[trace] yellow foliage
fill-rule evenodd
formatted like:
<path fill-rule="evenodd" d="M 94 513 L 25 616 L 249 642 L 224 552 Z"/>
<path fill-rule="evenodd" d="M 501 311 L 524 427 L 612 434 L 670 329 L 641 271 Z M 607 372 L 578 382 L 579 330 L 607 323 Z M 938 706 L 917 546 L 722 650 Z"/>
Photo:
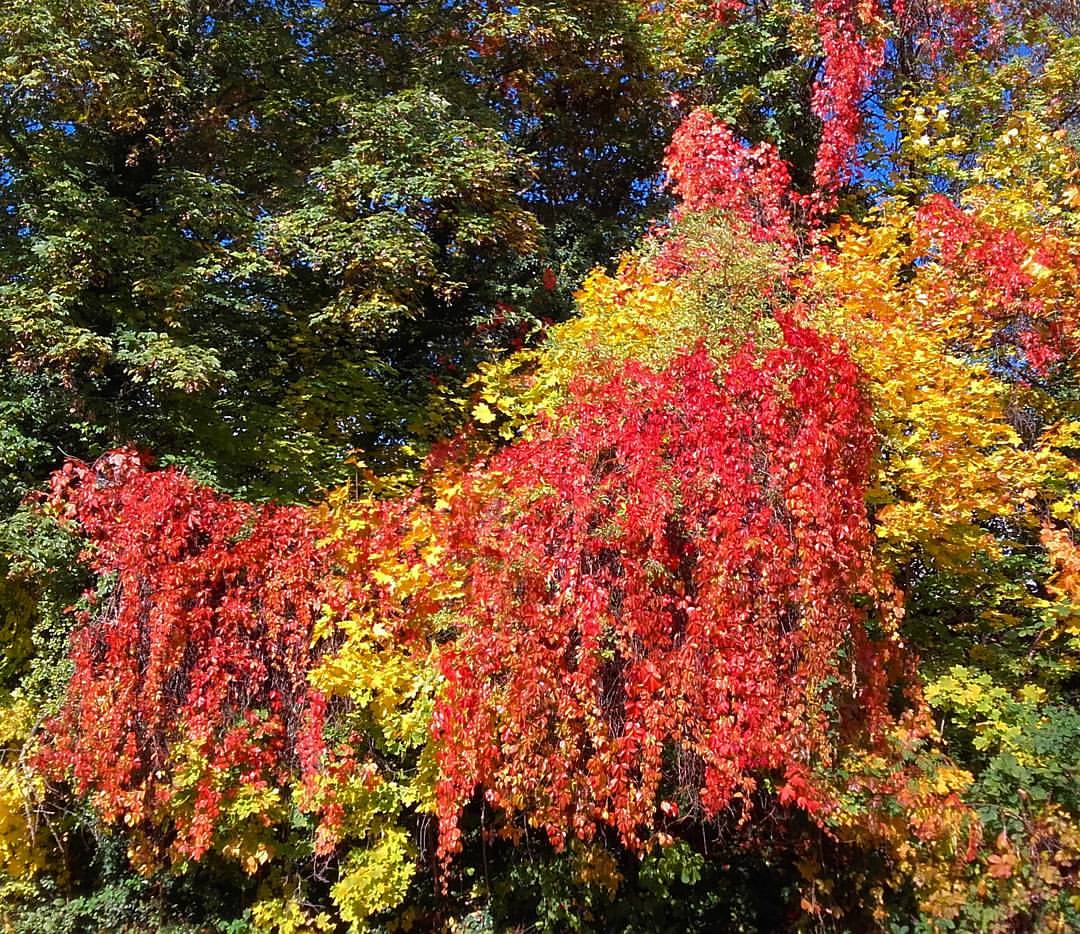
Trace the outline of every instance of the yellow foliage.
<path fill-rule="evenodd" d="M 257 931 L 279 934 L 328 934 L 336 929 L 336 925 L 326 912 L 312 913 L 294 898 L 286 897 L 266 897 L 255 903 L 251 910 L 253 925 Z"/>
<path fill-rule="evenodd" d="M 1039 203 L 1044 220 L 1078 204 L 1061 184 L 1075 164 L 1075 153 L 1064 128 L 1077 83 L 1078 44 L 1075 39 L 1045 35 L 1047 57 L 1040 68 L 1032 68 L 1025 56 L 1019 56 L 989 72 L 978 56 L 960 57 L 938 81 L 918 85 L 897 95 L 890 104 L 888 118 L 898 131 L 894 139 L 898 147 L 890 157 L 912 170 L 889 182 L 892 193 L 918 197 L 929 193 L 934 181 L 949 180 L 960 190 L 988 183 L 1023 189 L 1027 203 Z M 1020 217 L 1025 213 L 1020 200 L 999 202 L 1009 216 Z M 1007 95 L 1010 103 L 1006 114 L 1002 113 L 1001 100 Z"/>
<path fill-rule="evenodd" d="M 522 351 L 501 361 L 481 365 L 477 374 L 466 385 L 477 389 L 481 400 L 471 408 L 475 423 L 492 427 L 500 438 L 509 439 L 522 432 L 539 412 L 554 414 L 565 397 L 567 387 L 582 374 L 597 374 L 605 367 L 630 361 L 654 369 L 662 368 L 677 354 L 703 342 L 718 360 L 749 339 L 767 345 L 778 337 L 779 329 L 769 312 L 783 296 L 784 266 L 776 248 L 754 242 L 731 219 L 710 211 L 683 216 L 664 237 L 647 238 L 641 249 L 623 255 L 614 274 L 598 269 L 589 274 L 575 294 L 576 315 L 550 330 L 541 348 Z"/>
<path fill-rule="evenodd" d="M 342 573 L 340 598 L 333 608 L 327 605 L 314 634 L 315 644 L 327 650 L 309 678 L 335 707 L 343 736 L 361 735 L 380 755 L 366 755 L 347 743 L 332 756 L 348 764 L 339 769 L 332 765 L 318 783 L 307 790 L 303 806 L 315 810 L 330 805 L 341 817 L 318 833 L 318 848 L 339 847 L 344 853 L 341 875 L 330 892 L 342 918 L 354 929 L 363 929 L 371 916 L 399 906 L 417 869 L 416 854 L 401 820 L 406 810 L 428 811 L 433 807 L 434 774 L 429 744 L 431 712 L 438 683 L 437 649 L 424 631 L 403 634 L 398 625 L 423 629 L 423 614 L 416 607 L 431 607 L 434 614 L 447 613 L 461 593 L 461 575 L 444 573 L 453 561 L 438 533 L 438 524 L 459 491 L 451 469 L 430 479 L 424 497 L 390 503 L 370 497 L 352 501 L 344 489 L 330 496 L 324 508 L 329 542 L 337 548 Z"/>
<path fill-rule="evenodd" d="M 0 763 L 0 871 L 4 878 L 0 894 L 5 894 L 12 888 L 21 889 L 31 882 L 49 863 L 45 839 L 36 826 L 33 813 L 44 794 L 44 784 L 41 778 L 23 767 L 20 760 L 35 719 L 35 711 L 29 703 L 20 699 L 9 706 L 0 708 L 0 741 L 3 751 Z"/>
<path fill-rule="evenodd" d="M 919 900 L 920 910 L 931 918 L 953 918 L 968 898 L 967 889 L 968 866 L 982 838 L 981 825 L 973 810 L 962 801 L 975 778 L 936 752 L 934 744 L 923 746 L 900 732 L 892 739 L 906 750 L 909 767 L 900 766 L 901 757 L 888 759 L 875 754 L 853 750 L 841 764 L 841 774 L 847 776 L 848 790 L 838 791 L 844 805 L 829 816 L 830 825 L 840 838 L 874 849 L 884 857 L 890 872 L 881 880 L 900 890 L 910 884 Z M 875 898 L 883 911 L 883 893 L 879 887 Z"/>
<path fill-rule="evenodd" d="M 552 384 L 563 388 L 591 362 L 602 360 L 634 360 L 641 363 L 659 364 L 676 349 L 694 344 L 701 331 L 691 332 L 692 324 L 687 318 L 678 287 L 674 281 L 661 279 L 631 256 L 623 257 L 615 277 L 597 269 L 588 276 L 575 296 L 579 313 L 559 328 L 541 355 L 541 371 Z"/>
<path fill-rule="evenodd" d="M 1051 633 L 1052 638 L 1066 637 L 1076 643 L 1080 638 L 1080 550 L 1070 532 L 1047 525 L 1042 532 L 1041 539 L 1055 570 L 1046 583 L 1046 590 L 1055 598 L 1053 603 L 1059 623 Z"/>
<path fill-rule="evenodd" d="M 346 860 L 339 881 L 331 888 L 331 895 L 340 912 L 342 919 L 354 929 L 364 929 L 368 918 L 378 913 L 397 906 L 405 897 L 410 882 L 416 871 L 416 863 L 407 834 L 400 829 L 387 827 L 369 848 L 353 849 Z"/>
<path fill-rule="evenodd" d="M 236 861 L 247 874 L 254 875 L 275 858 L 279 849 L 276 831 L 287 817 L 287 807 L 281 789 L 265 783 L 239 783 L 226 771 L 216 770 L 195 743 L 178 742 L 173 745 L 171 780 L 168 790 L 168 811 L 172 820 L 181 825 L 192 820 L 199 785 L 207 782 L 223 794 L 220 813 L 215 824 L 213 846 L 221 855 Z M 162 853 L 154 841 L 132 831 L 129 841 L 128 856 L 135 871 L 148 876 L 160 869 Z M 189 857 L 179 844 L 174 844 L 168 859 L 174 866 L 184 866 Z"/>
<path fill-rule="evenodd" d="M 614 898 L 623 880 L 623 876 L 618 869 L 616 861 L 610 852 L 602 846 L 595 844 L 586 844 L 576 840 L 572 847 L 572 856 L 576 879 L 584 886 L 596 886 L 605 890 L 609 897 Z"/>
<path fill-rule="evenodd" d="M 814 273 L 821 292 L 811 320 L 819 327 L 842 336 L 867 375 L 876 426 L 882 438 L 872 502 L 877 507 L 876 526 L 883 556 L 890 567 L 902 566 L 916 554 L 959 574 L 979 569 L 981 557 L 995 558 L 1000 552 L 1002 537 L 988 530 L 987 523 L 993 518 L 1037 530 L 1040 523 L 1038 503 L 1055 503 L 1055 514 L 1071 519 L 1076 508 L 1071 495 L 1061 498 L 1063 482 L 1071 491 L 1080 477 L 1077 464 L 1063 452 L 1064 441 L 1075 432 L 1076 423 L 1067 417 L 1055 423 L 1032 443 L 1019 435 L 1013 414 L 1024 407 L 1041 409 L 1042 418 L 1059 415 L 1053 402 L 1000 376 L 978 358 L 979 350 L 994 338 L 992 329 L 974 308 L 978 294 L 955 301 L 941 300 L 937 265 L 933 259 L 914 264 L 915 209 L 893 201 L 880 208 L 867 224 L 853 224 L 837 235 L 836 253 L 816 265 Z"/>

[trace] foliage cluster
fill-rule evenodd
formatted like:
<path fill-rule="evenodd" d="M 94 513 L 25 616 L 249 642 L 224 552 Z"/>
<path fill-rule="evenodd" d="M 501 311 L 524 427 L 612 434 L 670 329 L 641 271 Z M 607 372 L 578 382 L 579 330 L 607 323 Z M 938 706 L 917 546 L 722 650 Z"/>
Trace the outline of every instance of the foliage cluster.
<path fill-rule="evenodd" d="M 0 912 L 12 931 L 677 930 L 1065 931 L 1080 928 L 1080 117 L 1080 17 L 1065 0 L 450 2 L 0 0 L 0 633 Z"/>

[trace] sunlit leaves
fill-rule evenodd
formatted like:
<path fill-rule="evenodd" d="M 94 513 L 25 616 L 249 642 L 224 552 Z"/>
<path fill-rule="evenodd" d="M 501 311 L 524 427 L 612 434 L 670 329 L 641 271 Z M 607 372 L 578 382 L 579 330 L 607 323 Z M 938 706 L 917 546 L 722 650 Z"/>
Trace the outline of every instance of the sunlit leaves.
<path fill-rule="evenodd" d="M 454 499 L 450 533 L 468 560 L 463 601 L 453 614 L 459 637 L 442 655 L 444 686 L 434 712 L 439 748 L 440 845 L 447 855 L 459 849 L 458 814 L 478 785 L 488 802 L 510 817 L 520 813 L 560 847 L 569 836 L 587 840 L 606 824 L 632 849 L 648 845 L 662 821 L 688 813 L 708 820 L 737 800 L 748 810 L 761 781 L 775 776 L 781 801 L 813 812 L 824 806 L 812 770 L 833 757 L 831 710 L 860 708 L 861 727 L 873 741 L 888 714 L 881 708 L 881 674 L 854 599 L 866 587 L 868 532 L 862 502 L 870 438 L 855 374 L 842 353 L 811 332 L 789 329 L 782 345 L 757 357 L 752 346 L 735 355 L 725 376 L 700 349 L 654 372 L 633 365 L 601 382 L 578 380 L 558 421 L 496 455 L 482 470 L 500 480 Z M 837 669 L 842 657 L 864 672 L 854 684 Z M 677 805 L 661 806 L 662 787 Z"/>
<path fill-rule="evenodd" d="M 71 461 L 55 477 L 47 506 L 89 539 L 88 561 L 103 581 L 71 638 L 74 670 L 65 707 L 48 728 L 49 739 L 39 756 L 47 775 L 89 795 L 104 819 L 132 829 L 134 861 L 150 866 L 162 859 L 199 859 L 209 848 L 220 845 L 254 867 L 267 859 L 256 842 L 230 839 L 249 825 L 268 827 L 281 819 L 279 788 L 287 786 L 293 773 L 319 767 L 322 705 L 305 680 L 311 659 L 311 632 L 328 566 L 326 553 L 317 545 L 318 530 L 300 508 L 257 508 L 231 501 L 197 485 L 175 470 L 146 471 L 133 451 L 116 451 L 91 466 Z"/>

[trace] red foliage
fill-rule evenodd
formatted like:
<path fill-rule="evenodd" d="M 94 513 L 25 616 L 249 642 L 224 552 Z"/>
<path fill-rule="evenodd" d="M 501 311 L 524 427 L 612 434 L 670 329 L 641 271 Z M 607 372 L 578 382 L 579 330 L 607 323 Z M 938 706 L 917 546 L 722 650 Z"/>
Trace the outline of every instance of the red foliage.
<path fill-rule="evenodd" d="M 800 201 L 791 194 L 787 168 L 772 145 L 764 141 L 752 147 L 736 139 L 729 128 L 700 110 L 691 114 L 677 131 L 667 154 L 667 168 L 690 211 L 709 206 L 730 210 L 750 225 L 755 238 L 792 242 L 792 210 L 805 219 L 816 220 L 835 206 L 837 190 L 856 180 L 857 149 L 864 118 L 865 99 L 886 62 L 886 41 L 890 16 L 900 33 L 912 40 L 932 64 L 940 65 L 944 50 L 961 57 L 980 47 L 988 53 L 998 48 L 1003 36 L 1001 12 L 988 16 L 986 4 L 976 0 L 919 0 L 893 3 L 888 14 L 879 0 L 814 0 L 813 10 L 821 43 L 822 59 L 810 106 L 823 125 L 814 172 L 815 192 Z M 745 13 L 746 7 L 738 0 L 711 5 L 707 15 L 721 23 Z M 675 4 L 675 15 L 683 15 Z"/>
<path fill-rule="evenodd" d="M 932 282 L 932 301 L 948 308 L 975 288 L 979 296 L 979 313 L 997 324 L 996 344 L 1011 346 L 1036 373 L 1041 373 L 1058 361 L 1078 351 L 1077 322 L 1071 297 L 1080 275 L 1080 257 L 1073 246 L 1040 229 L 1038 243 L 1029 242 L 1017 229 L 996 226 L 959 207 L 941 194 L 930 197 L 917 213 L 919 246 L 939 259 L 941 267 Z M 1047 300 L 1059 292 L 1067 296 L 1065 303 Z M 982 323 L 972 320 L 974 327 Z"/>
<path fill-rule="evenodd" d="M 814 175 L 816 185 L 824 193 L 829 193 L 852 180 L 852 171 L 862 119 L 862 102 L 884 62 L 885 44 L 880 27 L 882 16 L 876 0 L 815 0 L 814 11 L 818 22 L 824 58 L 820 77 L 815 84 L 812 102 L 814 112 L 822 121 L 822 134 Z"/>
<path fill-rule="evenodd" d="M 1036 10 L 1030 3 L 1025 8 L 1007 1 L 990 3 L 985 0 L 909 0 L 893 4 L 893 15 L 903 34 L 913 40 L 922 56 L 935 67 L 947 66 L 947 58 L 954 57 L 962 59 L 976 53 L 990 56 L 1000 53 L 1006 34 L 1004 24 L 1009 17 L 1037 15 Z"/>
<path fill-rule="evenodd" d="M 320 583 L 328 574 L 327 561 L 305 509 L 252 506 L 232 500 L 199 486 L 176 469 L 148 472 L 138 454 L 117 450 L 91 465 L 71 460 L 53 476 L 49 501 L 88 536 L 90 568 L 112 581 L 105 603 L 81 614 L 72 639 L 73 673 L 63 711 L 48 727 L 51 740 L 41 758 L 48 775 L 72 781 L 78 793 L 89 793 L 106 821 L 123 819 L 160 845 L 171 840 L 175 853 L 197 859 L 211 846 L 222 805 L 239 786 L 285 785 L 295 771 L 318 766 L 322 702 L 307 688 L 312 624 L 320 606 Z M 170 805 L 180 742 L 207 762 L 194 788 L 192 817 L 182 826 L 166 827 L 163 816 Z"/>
<path fill-rule="evenodd" d="M 746 224 L 753 238 L 761 242 L 775 242 L 794 248 L 798 241 L 796 218 L 807 203 L 792 191 L 790 171 L 774 145 L 762 143 L 752 147 L 736 138 L 729 127 L 716 119 L 706 110 L 698 109 L 689 115 L 677 129 L 666 152 L 665 165 L 674 190 L 682 199 L 682 210 L 695 211 L 718 209 L 728 212 Z"/>
<path fill-rule="evenodd" d="M 885 60 L 885 17 L 878 0 L 814 0 L 813 8 L 823 52 L 821 71 L 814 85 L 811 107 L 822 122 L 822 133 L 814 174 L 817 196 L 810 204 L 819 212 L 830 208 L 837 188 L 852 181 L 858 138 L 862 123 L 863 98 L 871 87 Z M 783 165 L 771 144 L 763 143 L 741 154 L 736 151 L 733 139 L 708 140 L 714 161 L 718 150 L 727 165 L 718 165 L 705 175 L 726 188 L 730 176 L 744 174 L 776 174 L 775 162 Z M 722 23 L 745 12 L 746 5 L 736 0 L 711 5 L 707 15 Z M 677 146 L 692 158 L 695 133 L 701 137 L 701 115 L 692 114 L 687 122 L 691 126 L 676 132 L 688 137 Z M 770 230 L 767 217 L 757 221 L 759 232 Z M 720 124 L 712 133 L 722 137 L 727 128 Z M 901 3 L 898 19 L 908 20 Z M 760 193 L 771 190 L 772 184 L 765 184 Z"/>
<path fill-rule="evenodd" d="M 785 345 L 758 353 L 748 346 L 736 354 L 725 377 L 703 350 L 681 357 L 659 374 L 634 366 L 601 382 L 578 382 L 562 421 L 538 427 L 533 439 L 507 447 L 464 483 L 450 520 L 455 547 L 470 559 L 457 639 L 441 656 L 446 683 L 434 714 L 441 775 L 437 790 L 441 853 L 447 859 L 460 847 L 459 814 L 477 790 L 509 819 L 524 814 L 560 847 L 569 835 L 587 839 L 607 825 L 631 848 L 644 846 L 659 824 L 711 817 L 774 790 L 774 801 L 812 813 L 830 804 L 814 782 L 814 768 L 828 764 L 841 737 L 869 742 L 884 721 L 883 678 L 856 596 L 871 589 L 866 563 L 871 541 L 863 501 L 873 437 L 856 369 L 845 353 L 817 334 L 787 325 Z"/>

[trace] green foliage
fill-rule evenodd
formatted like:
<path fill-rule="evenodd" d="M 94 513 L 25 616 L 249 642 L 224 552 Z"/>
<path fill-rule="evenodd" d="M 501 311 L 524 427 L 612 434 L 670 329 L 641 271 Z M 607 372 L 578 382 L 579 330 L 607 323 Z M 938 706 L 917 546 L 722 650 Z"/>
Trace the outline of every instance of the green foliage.
<path fill-rule="evenodd" d="M 401 443 L 437 439 L 459 418 L 432 388 L 458 379 L 506 337 L 490 320 L 557 311 L 567 293 L 550 297 L 540 281 L 545 262 L 583 269 L 613 249 L 597 233 L 631 227 L 642 201 L 631 189 L 653 171 L 661 139 L 651 132 L 658 93 L 627 4 L 548 5 L 509 15 L 458 4 L 204 3 L 7 2 L 0 60 L 0 340 L 5 348 L 0 424 L 4 468 L 0 496 L 17 497 L 64 453 L 87 456 L 121 442 L 145 443 L 219 485 L 261 493 L 307 494 L 347 476 L 343 458 L 356 448 L 372 451 L 371 465 L 401 463 Z M 611 40 L 601 62 L 582 59 L 582 48 Z M 602 132 L 604 159 L 598 160 L 580 136 Z M 513 102 L 494 93 L 513 82 L 523 89 Z M 579 109 L 555 108 L 573 90 Z M 617 139 L 607 133 L 622 121 L 628 127 Z"/>
<path fill-rule="evenodd" d="M 706 104 L 721 121 L 739 128 L 748 139 L 773 141 L 793 167 L 801 184 L 807 184 L 812 176 L 820 126 L 811 109 L 812 88 L 818 65 L 816 23 L 806 4 L 792 0 L 762 5 L 750 16 L 738 15 L 739 3 L 724 4 L 709 0 L 681 0 L 656 6 L 652 21 L 664 65 L 679 74 L 678 90 L 692 104 Z M 717 15 L 716 9 L 731 8 L 728 15 Z"/>
<path fill-rule="evenodd" d="M 969 795 L 989 828 L 1020 831 L 1018 822 L 1023 813 L 1054 803 L 1074 814 L 1080 814 L 1080 711 L 1069 705 L 1048 700 L 1047 691 L 1031 685 L 1012 692 L 994 683 L 989 674 L 957 665 L 927 686 L 927 699 L 948 717 L 946 735 L 952 734 L 970 744 L 975 753 L 972 763 L 978 777 Z"/>
<path fill-rule="evenodd" d="M 725 850 L 700 852 L 681 840 L 639 860 L 598 844 L 574 849 L 562 855 L 553 854 L 540 844 L 525 854 L 498 849 L 488 852 L 490 875 L 486 882 L 473 876 L 478 894 L 487 896 L 487 908 L 458 922 L 462 930 L 507 930 L 528 923 L 543 931 L 623 932 L 627 934 L 722 930 L 736 932 L 780 930 L 798 898 L 795 866 L 782 854 L 742 854 Z"/>
<path fill-rule="evenodd" d="M 1080 929 L 1080 315 L 1080 26 L 1075 3 L 674 0 L 408 0 L 0 0 L 0 837 L 2 926 L 13 931 L 327 932 L 335 929 L 662 931 L 724 930 L 1057 931 Z M 874 558 L 853 604 L 873 634 L 880 702 L 896 720 L 874 749 L 853 740 L 818 772 L 833 802 L 818 819 L 791 820 L 784 798 L 800 791 L 768 774 L 752 777 L 724 815 L 693 812 L 700 762 L 679 753 L 683 795 L 670 795 L 641 854 L 630 853 L 605 830 L 556 850 L 527 807 L 504 828 L 483 783 L 463 782 L 458 868 L 438 866 L 434 810 L 440 758 L 432 727 L 454 650 L 496 594 L 471 594 L 465 554 L 508 557 L 469 525 L 444 525 L 466 500 L 497 504 L 507 477 L 465 490 L 509 446 L 558 424 L 577 379 L 636 365 L 653 374 L 698 343 L 722 369 L 743 341 L 766 354 L 790 321 L 847 342 L 879 436 L 867 504 Z M 61 778 L 50 785 L 32 767 L 43 722 L 61 707 L 71 679 L 72 606 L 90 628 L 141 587 L 86 573 L 87 541 L 27 498 L 62 461 L 133 443 L 205 485 L 251 500 L 324 501 L 311 515 L 337 552 L 311 645 L 313 668 L 289 673 L 318 697 L 272 777 L 250 781 L 209 819 L 218 833 L 209 852 L 160 872 L 135 835 L 130 801 L 111 826 Z M 530 614 L 554 593 L 585 593 L 601 567 L 617 568 L 589 618 L 624 613 L 630 557 L 611 544 L 551 572 L 543 563 L 560 549 L 539 532 L 506 552 L 536 556 L 535 600 L 510 564 L 507 607 L 487 629 L 525 620 L 541 645 L 558 627 Z M 175 781 L 154 805 L 187 821 L 210 759 L 175 741 L 161 752 Z M 791 524 L 799 495 L 780 492 L 776 472 L 807 462 L 802 450 L 748 461 L 777 522 Z M 809 695 L 832 718 L 861 658 L 843 642 Z M 673 175 L 696 174 L 696 199 L 671 212 L 660 166 L 674 128 L 699 105 L 695 133 L 676 138 Z M 603 648 L 604 708 L 628 686 L 617 665 L 645 643 L 635 620 L 622 650 Z M 242 566 L 209 575 L 177 620 L 255 577 Z M 814 190 L 822 139 L 842 123 L 830 155 L 843 190 Z M 163 596 L 124 619 L 133 647 L 160 623 Z M 664 479 L 672 531 L 688 512 L 685 481 Z M 494 703 L 491 735 L 513 771 L 506 707 Z M 789 566 L 753 571 L 750 590 L 813 562 L 794 552 Z M 571 492 L 592 491 L 610 456 L 600 450 Z M 552 763 L 540 757 L 524 792 L 554 788 Z M 685 701 L 661 678 L 659 711 L 685 717 Z M 670 595 L 676 614 L 701 610 L 697 585 Z M 792 406 L 835 442 L 834 414 Z M 648 506 L 635 495 L 612 506 L 614 524 Z M 322 714 L 315 752 L 293 741 Z M 527 513 L 548 491 L 544 485 L 506 511 Z M 538 699 L 573 697 L 565 685 L 540 684 Z M 666 579 L 657 572 L 637 595 L 647 604 Z M 146 541 L 160 539 L 163 517 L 150 513 Z M 559 757 L 589 759 L 597 750 L 558 748 Z M 478 658 L 487 660 L 492 632 L 478 632 Z M 480 688 L 505 688 L 497 667 Z M 821 600 L 819 578 L 799 598 Z"/>
<path fill-rule="evenodd" d="M 253 894 L 245 891 L 245 885 L 226 864 L 215 862 L 185 876 L 167 875 L 146 878 L 131 872 L 124 855 L 124 840 L 105 835 L 97 840 L 91 857 L 84 850 L 78 856 L 89 859 L 89 865 L 81 866 L 83 883 L 76 891 L 46 878 L 33 901 L 8 901 L 1 909 L 5 926 L 17 933 L 47 932 L 51 934 L 75 934 L 120 931 L 158 931 L 180 934 L 213 931 L 222 934 L 247 934 L 256 930 L 241 903 Z"/>

